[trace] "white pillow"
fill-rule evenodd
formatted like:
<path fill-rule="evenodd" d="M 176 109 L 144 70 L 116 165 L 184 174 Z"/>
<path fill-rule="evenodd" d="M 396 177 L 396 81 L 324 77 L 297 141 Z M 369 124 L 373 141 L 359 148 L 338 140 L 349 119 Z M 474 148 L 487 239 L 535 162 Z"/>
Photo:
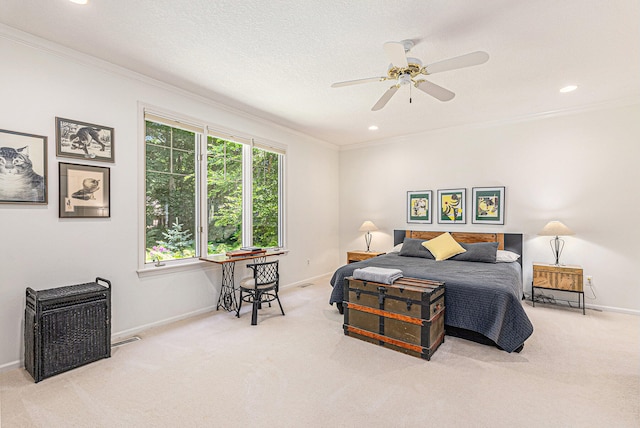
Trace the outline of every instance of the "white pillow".
<path fill-rule="evenodd" d="M 393 249 L 389 252 L 400 252 L 401 248 L 402 250 L 402 246 L 403 244 L 401 243 L 393 247 Z"/>
<path fill-rule="evenodd" d="M 518 260 L 520 256 L 516 253 L 510 251 L 504 250 L 497 250 L 496 258 L 496 262 L 514 262 Z"/>

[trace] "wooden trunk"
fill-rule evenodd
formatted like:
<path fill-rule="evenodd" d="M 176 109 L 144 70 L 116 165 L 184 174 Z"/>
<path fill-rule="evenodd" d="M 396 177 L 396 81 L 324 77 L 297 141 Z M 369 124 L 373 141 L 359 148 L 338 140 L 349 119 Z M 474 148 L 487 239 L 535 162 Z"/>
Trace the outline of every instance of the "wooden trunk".
<path fill-rule="evenodd" d="M 353 279 L 349 277 L 345 279 L 344 324 L 344 334 L 411 355 L 429 360 L 444 340 L 444 283 L 440 282 L 413 278 L 401 278 L 390 285 Z"/>

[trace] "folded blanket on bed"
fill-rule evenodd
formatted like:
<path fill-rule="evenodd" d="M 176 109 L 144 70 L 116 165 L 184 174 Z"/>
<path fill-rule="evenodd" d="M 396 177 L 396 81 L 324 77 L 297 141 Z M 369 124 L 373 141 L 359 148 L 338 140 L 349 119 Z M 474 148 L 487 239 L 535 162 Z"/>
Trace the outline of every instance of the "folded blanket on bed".
<path fill-rule="evenodd" d="M 394 269 L 382 268 L 370 266 L 365 268 L 355 269 L 353 273 L 354 279 L 358 279 L 386 284 L 392 284 L 396 280 L 403 277 L 403 272 L 398 269 Z"/>

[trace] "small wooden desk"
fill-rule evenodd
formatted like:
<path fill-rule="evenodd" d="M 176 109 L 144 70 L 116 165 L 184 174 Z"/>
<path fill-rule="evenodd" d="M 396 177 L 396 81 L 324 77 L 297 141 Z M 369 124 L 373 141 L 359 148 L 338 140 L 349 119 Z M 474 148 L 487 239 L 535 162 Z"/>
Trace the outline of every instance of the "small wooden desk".
<path fill-rule="evenodd" d="M 248 256 L 229 257 L 225 255 L 217 255 L 206 257 L 201 257 L 199 260 L 220 264 L 222 268 L 222 279 L 221 290 L 216 309 L 222 308 L 229 312 L 233 311 L 237 312 L 238 306 L 238 301 L 236 295 L 236 290 L 234 280 L 235 263 L 240 261 L 255 260 L 259 263 L 266 261 L 266 257 L 285 254 L 285 251 L 280 250 L 276 251 L 268 251 L 264 253 Z"/>

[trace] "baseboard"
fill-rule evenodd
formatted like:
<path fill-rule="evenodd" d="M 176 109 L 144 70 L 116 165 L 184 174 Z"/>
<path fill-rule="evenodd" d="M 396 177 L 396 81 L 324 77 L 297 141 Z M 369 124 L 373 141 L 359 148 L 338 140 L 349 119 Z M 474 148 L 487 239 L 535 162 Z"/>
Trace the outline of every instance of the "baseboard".
<path fill-rule="evenodd" d="M 211 306 L 205 308 L 154 322 L 114 333 L 111 336 L 111 342 L 113 343 L 123 339 L 153 328 L 200 315 L 205 313 L 214 311 L 217 307 Z M 18 360 L 0 365 L 0 372 L 8 371 L 14 369 L 24 367 L 24 362 L 21 360 Z"/>
<path fill-rule="evenodd" d="M 112 342 L 114 342 L 134 335 L 150 329 L 200 315 L 215 310 L 217 306 L 211 306 L 205 308 L 165 319 L 125 330 L 112 334 Z M 331 274 L 330 272 L 292 283 L 280 286 L 283 289 L 298 286 L 302 284 L 308 283 Z"/>
<path fill-rule="evenodd" d="M 317 280 L 326 276 L 334 274 L 332 273 L 334 272 L 329 272 L 323 274 L 308 278 L 292 283 L 284 285 L 281 285 L 281 288 L 284 289 L 299 286 L 307 283 L 316 281 Z"/>
<path fill-rule="evenodd" d="M 216 306 L 210 306 L 205 308 L 157 321 L 114 333 L 111 335 L 111 342 L 113 343 L 126 338 L 137 334 L 152 328 L 158 327 L 178 321 L 197 316 L 205 313 L 215 311 Z M 282 286 L 283 289 L 286 288 L 294 287 L 311 282 L 331 274 L 331 272 L 329 272 Z M 24 367 L 24 362 L 21 360 L 17 360 L 0 365 L 0 372 L 8 371 L 14 369 Z"/>
<path fill-rule="evenodd" d="M 623 308 L 606 306 L 589 304 L 587 304 L 584 306 L 588 309 L 592 309 L 601 311 L 610 312 L 622 313 L 631 315 L 640 316 L 640 310 L 635 310 Z"/>
<path fill-rule="evenodd" d="M 12 370 L 18 368 L 24 367 L 24 364 L 19 360 L 11 362 L 0 365 L 0 373 L 6 371 Z"/>
<path fill-rule="evenodd" d="M 631 315 L 640 316 L 640 310 L 636 310 L 632 309 L 616 307 L 609 306 L 597 305 L 589 303 L 585 303 L 585 308 L 600 311 L 607 312 L 611 312 L 622 313 Z M 531 302 L 531 294 L 529 289 L 529 293 L 525 292 L 525 297 L 527 301 Z M 552 295 L 554 290 L 549 290 L 545 289 L 544 291 Z M 577 308 L 577 301 L 571 301 L 575 305 L 572 307 Z M 563 299 L 559 299 L 563 302 L 566 301 Z M 538 296 L 538 291 L 535 295 Z"/>
<path fill-rule="evenodd" d="M 178 321 L 197 316 L 205 313 L 214 311 L 217 306 L 210 306 L 205 308 L 172 317 L 157 321 L 114 333 L 111 336 L 111 341 L 114 342 L 147 330 L 153 328 L 169 324 Z"/>

